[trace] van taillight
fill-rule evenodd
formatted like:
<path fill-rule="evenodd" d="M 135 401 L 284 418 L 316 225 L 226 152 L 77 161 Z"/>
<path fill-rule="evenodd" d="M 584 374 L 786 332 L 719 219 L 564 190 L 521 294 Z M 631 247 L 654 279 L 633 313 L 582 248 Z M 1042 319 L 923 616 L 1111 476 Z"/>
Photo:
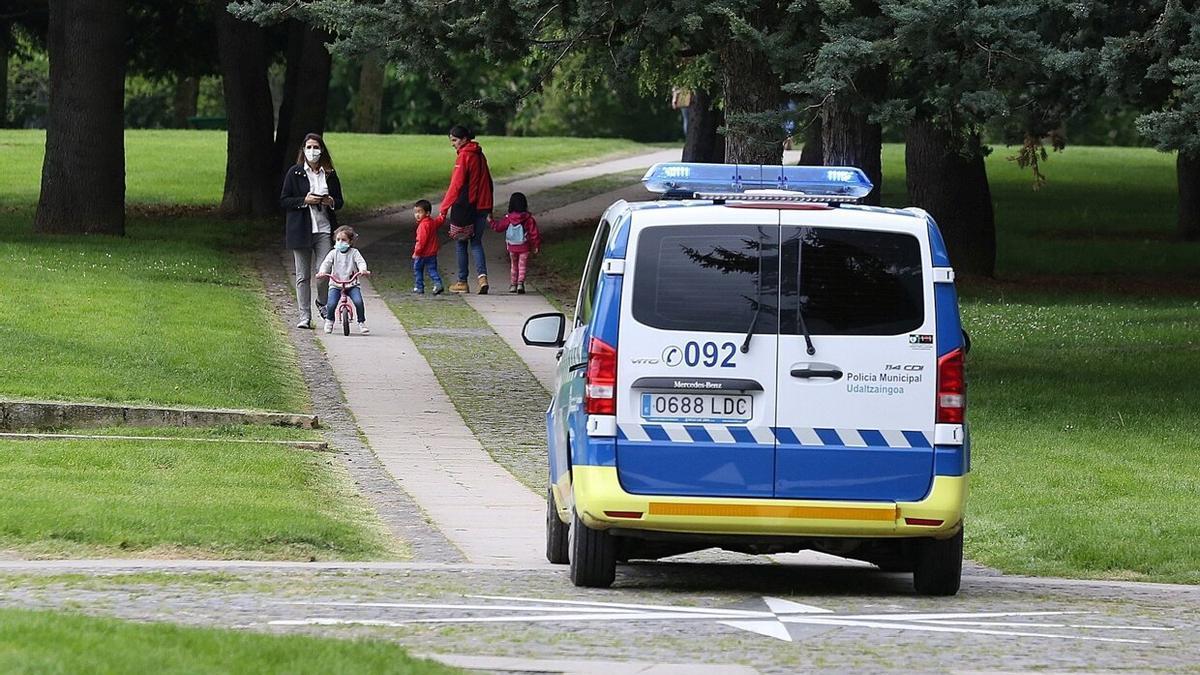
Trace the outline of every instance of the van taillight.
<path fill-rule="evenodd" d="M 959 348 L 954 350 L 939 358 L 938 365 L 937 413 L 935 422 L 946 424 L 964 424 L 964 419 L 966 398 L 965 393 L 964 362 L 963 350 Z"/>
<path fill-rule="evenodd" d="M 593 336 L 590 341 L 588 352 L 588 364 L 586 369 L 584 403 L 585 412 L 589 414 L 614 415 L 616 410 L 615 399 L 617 364 L 617 353 L 614 347 Z"/>

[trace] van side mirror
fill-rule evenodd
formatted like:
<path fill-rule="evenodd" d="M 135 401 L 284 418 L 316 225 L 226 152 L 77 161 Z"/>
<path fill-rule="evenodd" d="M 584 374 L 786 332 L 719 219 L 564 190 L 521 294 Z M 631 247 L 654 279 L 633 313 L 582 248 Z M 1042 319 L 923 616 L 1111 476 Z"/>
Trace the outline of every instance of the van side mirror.
<path fill-rule="evenodd" d="M 522 336 L 526 345 L 541 347 L 562 347 L 565 343 L 564 337 L 566 322 L 565 314 L 560 313 L 545 313 L 532 316 L 527 319 L 523 327 Z"/>

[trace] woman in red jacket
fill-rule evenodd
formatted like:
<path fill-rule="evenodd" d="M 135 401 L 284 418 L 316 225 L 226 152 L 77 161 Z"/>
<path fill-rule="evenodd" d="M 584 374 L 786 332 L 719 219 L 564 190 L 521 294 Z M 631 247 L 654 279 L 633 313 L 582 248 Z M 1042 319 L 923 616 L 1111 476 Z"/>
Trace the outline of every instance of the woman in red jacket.
<path fill-rule="evenodd" d="M 457 155 L 449 186 L 439 209 L 440 214 L 456 225 L 473 227 L 473 232 L 470 237 L 457 240 L 458 279 L 448 290 L 461 293 L 468 292 L 468 246 L 474 255 L 478 277 L 478 294 L 488 293 L 486 261 L 482 240 L 483 231 L 487 229 L 493 207 L 493 182 L 485 155 L 469 129 L 461 125 L 455 125 L 449 132 L 449 140 Z"/>

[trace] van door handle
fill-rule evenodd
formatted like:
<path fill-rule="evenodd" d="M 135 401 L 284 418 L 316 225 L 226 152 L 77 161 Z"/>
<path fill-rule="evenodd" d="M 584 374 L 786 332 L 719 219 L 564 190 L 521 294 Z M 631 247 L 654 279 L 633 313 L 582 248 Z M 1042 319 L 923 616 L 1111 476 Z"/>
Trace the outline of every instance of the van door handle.
<path fill-rule="evenodd" d="M 844 372 L 836 367 L 821 364 L 817 367 L 801 367 L 791 369 L 790 373 L 793 377 L 806 379 L 817 378 L 829 378 L 835 380 L 842 379 Z"/>

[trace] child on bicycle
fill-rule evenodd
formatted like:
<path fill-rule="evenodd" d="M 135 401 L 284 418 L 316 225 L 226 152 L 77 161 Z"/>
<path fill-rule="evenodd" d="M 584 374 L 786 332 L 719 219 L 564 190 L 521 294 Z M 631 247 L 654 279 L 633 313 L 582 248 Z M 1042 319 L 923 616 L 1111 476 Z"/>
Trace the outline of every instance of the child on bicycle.
<path fill-rule="evenodd" d="M 433 294 L 438 295 L 444 291 L 443 282 L 439 274 L 437 257 L 439 246 L 437 230 L 445 221 L 445 215 L 440 215 L 435 218 L 431 216 L 432 206 L 430 202 L 422 199 L 414 203 L 413 214 L 417 224 L 415 243 L 412 256 L 415 284 L 412 292 L 416 294 L 424 294 L 424 278 L 426 269 L 433 283 Z"/>
<path fill-rule="evenodd" d="M 325 258 L 321 264 L 319 272 L 343 280 L 349 280 L 355 273 L 368 274 L 367 265 L 361 253 L 351 245 L 357 235 L 351 226 L 341 226 L 334 231 L 334 247 Z M 346 292 L 355 307 L 359 334 L 366 334 L 370 332 L 365 321 L 365 309 L 358 280 L 356 278 Z M 326 306 L 327 312 L 324 328 L 325 333 L 332 333 L 336 316 L 336 309 L 341 298 L 342 288 L 331 279 Z"/>
<path fill-rule="evenodd" d="M 491 227 L 495 232 L 505 232 L 506 245 L 510 258 L 510 293 L 525 294 L 525 282 L 530 252 L 536 255 L 540 253 L 541 239 L 534 217 L 529 213 L 527 199 L 523 193 L 515 192 L 510 197 L 507 215 L 499 220 L 491 221 Z"/>

